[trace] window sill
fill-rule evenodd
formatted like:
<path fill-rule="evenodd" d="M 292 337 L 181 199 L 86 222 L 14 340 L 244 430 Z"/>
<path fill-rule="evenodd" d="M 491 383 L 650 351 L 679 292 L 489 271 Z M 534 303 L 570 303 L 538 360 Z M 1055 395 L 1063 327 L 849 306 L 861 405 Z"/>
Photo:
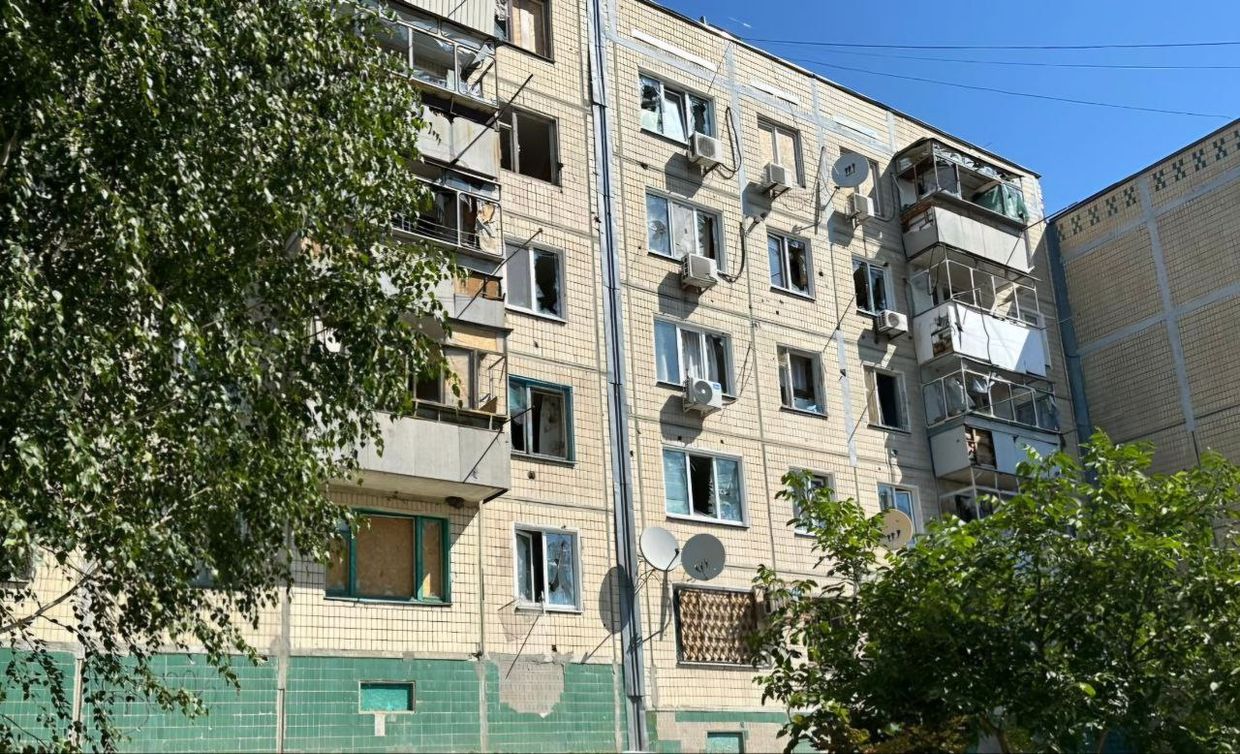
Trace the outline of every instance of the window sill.
<path fill-rule="evenodd" d="M 780 287 L 772 284 L 769 289 L 773 292 L 811 302 L 815 302 L 815 297 L 813 293 L 803 293 L 793 289 Z"/>
<path fill-rule="evenodd" d="M 567 467 L 575 467 L 577 463 L 576 459 L 568 459 L 552 456 L 516 451 L 512 451 L 511 456 L 515 459 L 546 463 Z"/>
<path fill-rule="evenodd" d="M 539 319 L 560 324 L 567 324 L 567 320 L 560 316 L 537 312 L 529 309 L 511 305 L 506 305 L 506 310 L 512 312 Z"/>
<path fill-rule="evenodd" d="M 328 601 L 361 604 L 367 604 L 391 606 L 424 607 L 452 607 L 452 601 L 438 601 L 371 597 L 362 597 L 334 594 L 325 594 L 324 599 Z"/>
<path fill-rule="evenodd" d="M 683 392 L 684 388 L 683 382 L 681 383 L 673 383 L 661 380 L 656 380 L 656 385 L 660 387 L 678 390 Z M 734 402 L 737 400 L 736 396 L 725 391 L 723 395 L 724 401 L 729 404 Z"/>
<path fill-rule="evenodd" d="M 647 247 L 646 250 L 648 256 L 654 257 L 662 260 L 675 262 L 677 264 L 683 264 L 684 256 L 675 256 L 671 254 L 651 249 Z M 724 262 L 717 257 L 709 257 L 716 261 L 717 269 L 724 270 Z M 720 282 L 725 282 L 721 277 Z"/>
<path fill-rule="evenodd" d="M 689 139 L 678 139 L 641 126 L 640 131 L 645 134 L 660 140 L 677 146 L 684 149 L 689 149 Z"/>
<path fill-rule="evenodd" d="M 514 608 L 517 613 L 533 614 L 531 613 L 546 614 L 579 615 L 585 614 L 582 608 L 575 607 L 551 606 L 545 606 L 533 603 L 518 603 Z"/>
<path fill-rule="evenodd" d="M 872 429 L 908 435 L 912 434 L 911 429 L 907 428 L 895 427 L 870 422 L 867 426 Z"/>
<path fill-rule="evenodd" d="M 681 514 L 666 512 L 667 519 L 696 523 L 721 526 L 742 529 L 748 529 L 750 525 L 747 521 L 730 521 L 702 516 Z"/>
<path fill-rule="evenodd" d="M 519 51 L 525 55 L 553 64 L 556 62 L 552 54 L 544 54 L 528 49 L 509 41 L 505 41 L 501 42 L 502 46 L 508 48 Z"/>
<path fill-rule="evenodd" d="M 797 408 L 781 404 L 780 410 L 788 413 L 822 419 L 828 419 L 830 415 L 826 412 L 816 412 Z"/>

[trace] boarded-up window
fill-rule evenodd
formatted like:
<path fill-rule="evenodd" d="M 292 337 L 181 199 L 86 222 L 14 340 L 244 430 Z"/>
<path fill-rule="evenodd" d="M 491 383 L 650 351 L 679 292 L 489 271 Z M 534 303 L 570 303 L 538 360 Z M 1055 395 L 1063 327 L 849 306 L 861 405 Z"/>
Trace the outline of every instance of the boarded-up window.
<path fill-rule="evenodd" d="M 446 520 L 438 518 L 366 515 L 352 533 L 344 526 L 328 560 L 325 584 L 329 595 L 403 601 L 446 602 L 449 596 L 448 530 Z"/>
<path fill-rule="evenodd" d="M 757 604 L 752 592 L 731 591 L 678 587 L 675 592 L 679 660 L 683 662 L 741 665 L 752 664 L 752 656 L 746 640 L 757 627 Z"/>
<path fill-rule="evenodd" d="M 550 57 L 550 41 L 549 14 L 545 0 L 511 0 L 510 9 L 510 40 L 513 44 L 526 50 L 545 57 Z"/>

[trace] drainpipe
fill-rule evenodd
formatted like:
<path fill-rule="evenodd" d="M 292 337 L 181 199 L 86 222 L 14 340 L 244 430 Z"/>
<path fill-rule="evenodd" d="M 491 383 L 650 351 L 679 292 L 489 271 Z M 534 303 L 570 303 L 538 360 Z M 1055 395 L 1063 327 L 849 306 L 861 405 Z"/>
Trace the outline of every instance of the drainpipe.
<path fill-rule="evenodd" d="M 1057 310 L 1061 341 L 1065 358 L 1065 364 L 1073 407 L 1074 420 L 1076 427 L 1078 449 L 1093 433 L 1084 386 L 1083 373 L 1066 281 L 1066 272 L 1059 247 L 1058 228 L 1052 221 L 1044 235 L 1053 290 Z"/>
<path fill-rule="evenodd" d="M 594 155 L 596 168 L 595 197 L 599 215 L 597 221 L 604 290 L 604 336 L 607 366 L 607 391 L 613 484 L 613 518 L 617 565 L 623 573 L 620 583 L 620 618 L 629 746 L 631 751 L 646 751 L 648 745 L 644 701 L 644 676 L 639 605 L 636 593 L 638 569 L 629 428 L 629 413 L 625 389 L 625 348 L 621 282 L 621 263 L 615 218 L 612 209 L 613 188 L 611 170 L 612 144 L 608 104 L 607 47 L 607 0 L 589 0 L 587 20 L 591 104 L 594 121 Z"/>

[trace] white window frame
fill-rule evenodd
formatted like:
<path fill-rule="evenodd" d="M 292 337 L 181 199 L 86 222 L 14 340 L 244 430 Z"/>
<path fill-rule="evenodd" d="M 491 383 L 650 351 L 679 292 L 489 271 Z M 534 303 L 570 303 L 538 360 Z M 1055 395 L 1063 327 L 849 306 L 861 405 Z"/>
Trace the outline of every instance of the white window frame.
<path fill-rule="evenodd" d="M 532 246 L 524 247 L 515 243 L 510 243 L 505 246 L 509 261 L 502 266 L 503 271 L 506 308 L 536 317 L 562 322 L 567 321 L 567 312 L 564 255 L 560 251 L 542 246 Z M 552 255 L 556 260 L 560 315 L 539 311 L 536 307 L 536 290 L 534 258 L 538 254 Z M 524 306 L 512 302 L 508 294 L 510 290 L 509 283 L 511 277 L 523 273 L 526 277 L 530 299 L 530 306 Z M 517 257 L 523 255 L 528 262 L 523 270 L 516 262 Z"/>
<path fill-rule="evenodd" d="M 679 138 L 662 130 L 648 128 L 644 125 L 640 125 L 641 130 L 686 145 L 697 131 L 692 131 L 691 99 L 696 99 L 706 104 L 706 118 L 707 132 L 703 132 L 705 136 L 715 137 L 718 130 L 713 99 L 676 84 L 670 84 L 661 77 L 644 71 L 639 71 L 638 90 L 639 124 L 641 120 L 643 78 L 658 85 L 660 107 L 659 118 L 661 122 L 665 115 L 662 105 L 668 92 L 681 97 L 682 107 L 682 119 L 681 128 L 684 138 Z"/>
<path fill-rule="evenodd" d="M 877 161 L 865 154 L 846 147 L 840 147 L 840 156 L 850 155 L 856 155 L 867 160 L 870 175 L 873 181 L 873 188 L 868 195 L 871 199 L 873 204 L 875 216 L 884 219 L 888 218 L 889 201 L 884 189 L 884 184 L 881 167 Z"/>
<path fill-rule="evenodd" d="M 512 166 L 503 169 L 501 151 L 501 169 L 553 185 L 560 185 L 561 179 L 560 143 L 558 133 L 558 119 L 521 108 L 512 107 L 499 118 L 496 125 L 501 140 L 507 140 Z M 549 131 L 549 158 L 551 162 L 551 176 L 549 180 L 521 171 L 520 142 L 521 130 L 518 126 L 518 116 L 522 116 L 545 124 Z"/>
<path fill-rule="evenodd" d="M 725 371 L 720 377 L 725 379 L 721 385 L 724 396 L 734 397 L 732 390 L 734 380 L 732 354 L 732 339 L 728 334 L 716 331 L 689 326 L 679 322 L 662 318 L 654 318 L 656 334 L 654 345 L 656 366 L 656 379 L 660 384 L 681 387 L 690 376 L 685 369 L 684 339 L 682 333 L 687 332 L 698 335 L 703 358 L 701 363 L 707 363 L 706 358 L 709 354 L 706 338 L 715 337 L 722 339 Z M 657 328 L 661 324 L 672 326 L 676 331 L 678 382 L 674 383 L 658 378 L 658 347 Z M 692 375 L 698 379 L 709 379 L 703 375 Z"/>
<path fill-rule="evenodd" d="M 520 609 L 540 611 L 544 613 L 583 613 L 583 595 L 581 565 L 581 538 L 577 529 L 534 524 L 513 523 L 511 540 L 513 572 L 513 595 L 515 605 Z M 573 606 L 553 604 L 546 600 L 547 579 L 546 534 L 566 535 L 572 537 L 573 545 L 575 602 Z M 543 568 L 544 600 L 540 602 L 526 601 L 521 595 L 521 574 L 518 569 L 518 539 L 523 534 L 527 536 L 534 533 L 540 534 L 543 549 L 542 560 Z"/>
<path fill-rule="evenodd" d="M 810 474 L 812 479 L 812 489 L 825 487 L 831 490 L 832 495 L 835 499 L 835 483 L 834 474 L 815 471 L 811 469 L 793 467 L 789 471 L 802 471 Z M 802 527 L 798 524 L 793 524 L 794 535 L 802 537 L 814 537 L 814 533 Z M 800 519 L 800 507 L 795 497 L 792 501 L 792 511 L 794 519 Z M 814 485 L 815 481 L 819 484 Z"/>
<path fill-rule="evenodd" d="M 791 411 L 816 416 L 827 416 L 826 397 L 822 360 L 820 355 L 809 351 L 781 345 L 777 349 L 780 373 L 781 403 L 782 407 Z M 820 412 L 795 406 L 794 403 L 791 361 L 793 357 L 808 359 L 811 364 L 815 401 L 820 407 Z M 783 401 L 784 384 L 787 384 L 788 402 Z"/>
<path fill-rule="evenodd" d="M 694 253 L 698 253 L 701 247 L 701 240 L 699 236 L 699 215 L 707 216 L 713 221 L 715 232 L 715 241 L 714 258 L 719 269 L 723 269 L 725 264 L 725 245 L 723 235 L 723 223 L 721 213 L 694 203 L 677 198 L 665 193 L 647 189 L 646 194 L 646 245 L 649 253 L 664 258 L 682 260 L 684 255 L 677 255 L 674 240 L 677 234 L 673 219 L 675 215 L 672 208 L 673 203 L 693 213 Z M 667 243 L 669 249 L 665 252 L 653 248 L 650 243 L 650 219 L 649 200 L 653 197 L 664 202 L 667 209 Z"/>
<path fill-rule="evenodd" d="M 865 364 L 864 369 L 867 385 L 867 411 L 870 425 L 881 429 L 909 432 L 911 428 L 905 378 L 901 372 L 874 364 Z M 904 425 L 894 425 L 883 422 L 881 403 L 878 392 L 878 375 L 892 376 L 896 381 L 897 393 L 899 404 L 897 408 Z"/>
<path fill-rule="evenodd" d="M 918 497 L 917 489 L 911 486 L 881 482 L 877 484 L 880 512 L 887 509 L 883 506 L 883 493 L 884 488 L 892 490 L 892 497 L 894 502 L 895 492 L 901 492 L 909 494 L 911 511 L 910 518 L 911 518 L 916 532 L 922 531 L 920 508 Z"/>
<path fill-rule="evenodd" d="M 800 132 L 796 129 L 784 126 L 765 118 L 759 117 L 758 125 L 762 138 L 769 138 L 771 142 L 770 153 L 775 163 L 785 168 L 794 170 L 795 185 L 801 187 L 805 186 L 804 166 L 802 156 L 803 152 Z M 793 146 L 792 165 L 788 164 L 784 155 L 779 154 L 779 141 L 778 136 L 781 132 L 785 135 L 792 137 Z M 759 166 L 760 170 L 766 166 Z"/>
<path fill-rule="evenodd" d="M 768 231 L 768 261 L 770 256 L 769 249 L 769 243 L 773 238 L 780 243 L 780 261 L 782 274 L 786 284 L 781 286 L 774 281 L 775 270 L 770 270 L 771 288 L 792 295 L 813 300 L 815 296 L 813 261 L 811 245 L 807 239 L 775 231 Z M 793 286 L 791 272 L 792 268 L 791 247 L 791 242 L 798 242 L 804 247 L 807 290 L 802 291 Z"/>
<path fill-rule="evenodd" d="M 746 502 L 743 457 L 725 454 L 664 445 L 659 457 L 665 474 L 664 454 L 668 452 L 678 453 L 683 457 L 686 488 L 688 492 L 689 514 L 682 514 L 667 510 L 667 480 L 664 479 L 664 491 L 665 515 L 670 519 L 710 523 L 719 525 L 745 528 L 749 526 L 748 509 Z M 693 456 L 710 459 L 712 467 L 713 508 L 716 513 L 715 517 L 694 513 L 695 506 L 692 497 L 692 485 L 690 481 L 690 460 Z M 718 514 L 721 508 L 718 501 L 718 467 L 717 463 L 719 459 L 736 462 L 737 466 L 738 503 L 740 508 L 740 520 L 722 519 Z"/>
<path fill-rule="evenodd" d="M 853 272 L 854 276 L 858 268 L 864 265 L 867 269 L 867 291 L 869 295 L 869 300 L 865 302 L 855 301 L 857 311 L 870 316 L 877 316 L 882 309 L 873 308 L 873 273 L 876 269 L 881 272 L 884 278 L 884 283 L 887 296 L 887 310 L 895 310 L 895 292 L 893 287 L 891 270 L 889 266 L 870 260 L 858 257 L 853 257 Z"/>

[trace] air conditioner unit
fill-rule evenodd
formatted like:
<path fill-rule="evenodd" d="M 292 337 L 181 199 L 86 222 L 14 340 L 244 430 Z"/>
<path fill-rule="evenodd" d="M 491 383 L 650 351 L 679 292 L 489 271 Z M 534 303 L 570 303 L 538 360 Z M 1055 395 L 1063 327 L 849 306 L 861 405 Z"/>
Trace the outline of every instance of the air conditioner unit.
<path fill-rule="evenodd" d="M 721 142 L 717 139 L 701 133 L 695 132 L 692 136 L 690 142 L 690 162 L 707 169 L 723 164 L 723 154 Z"/>
<path fill-rule="evenodd" d="M 908 323 L 906 315 L 894 310 L 886 309 L 878 313 L 877 322 L 878 330 L 883 333 L 893 336 L 908 332 Z"/>
<path fill-rule="evenodd" d="M 716 263 L 714 259 L 698 254 L 688 254 L 682 259 L 681 282 L 683 287 L 704 290 L 711 288 L 718 282 L 718 276 Z"/>
<path fill-rule="evenodd" d="M 685 380 L 683 406 L 685 411 L 695 411 L 705 415 L 723 409 L 723 392 L 722 387 L 719 383 L 703 379 L 691 377 Z"/>
<path fill-rule="evenodd" d="M 776 163 L 768 163 L 765 168 L 764 175 L 766 191 L 773 194 L 781 192 L 789 188 L 788 170 L 783 166 Z"/>
<path fill-rule="evenodd" d="M 854 221 L 860 223 L 874 216 L 874 205 L 872 199 L 868 196 L 858 193 L 852 193 L 849 199 L 849 215 Z"/>

